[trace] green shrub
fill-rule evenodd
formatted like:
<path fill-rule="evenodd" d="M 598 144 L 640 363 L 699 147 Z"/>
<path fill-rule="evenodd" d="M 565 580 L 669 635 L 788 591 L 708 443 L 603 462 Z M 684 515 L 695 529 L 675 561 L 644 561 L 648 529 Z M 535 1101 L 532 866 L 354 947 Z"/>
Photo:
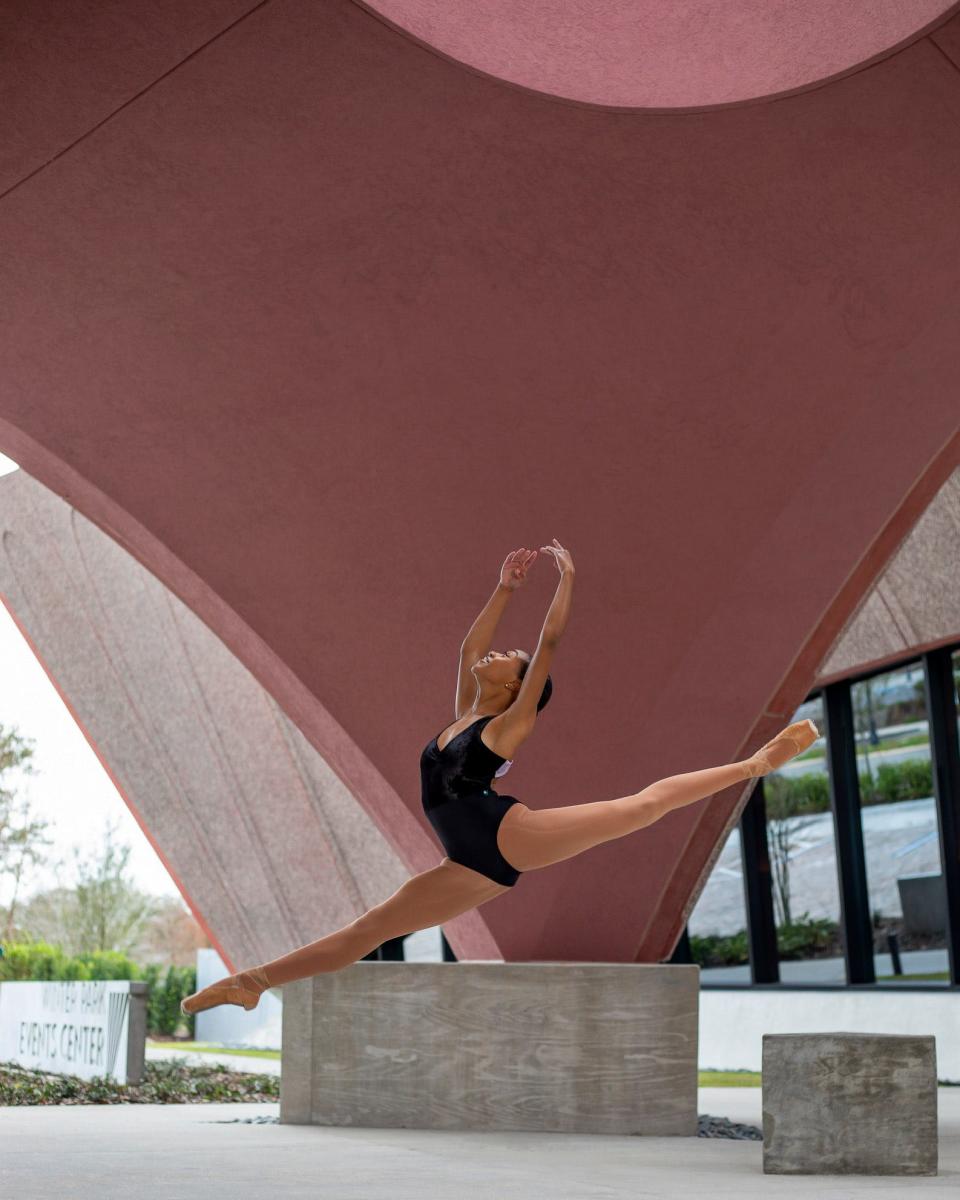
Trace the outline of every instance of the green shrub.
<path fill-rule="evenodd" d="M 837 923 L 827 918 L 811 918 L 807 912 L 788 925 L 777 928 L 778 953 L 781 960 L 804 958 L 831 947 L 835 943 L 838 927 Z M 744 965 L 750 961 L 746 929 L 730 935 L 718 935 L 690 936 L 690 944 L 693 961 L 704 967 Z"/>
<path fill-rule="evenodd" d="M 0 981 L 27 980 L 84 980 L 90 978 L 88 969 L 81 961 L 66 956 L 61 947 L 40 941 L 27 943 L 5 943 L 3 956 L 0 960 Z"/>
<path fill-rule="evenodd" d="M 862 803 L 888 803 L 932 796 L 933 789 L 932 766 L 931 761 L 907 760 L 896 764 L 883 763 L 878 766 L 873 779 L 866 773 L 860 774 L 860 784 Z"/>
<path fill-rule="evenodd" d="M 786 785 L 788 796 L 786 811 L 800 815 L 829 811 L 830 805 L 828 775 L 817 773 L 793 778 L 780 777 L 780 782 Z"/>
<path fill-rule="evenodd" d="M 74 956 L 66 955 L 60 946 L 37 942 L 4 943 L 0 966 L 0 980 L 140 980 L 147 983 L 147 1031 L 150 1036 L 175 1036 L 181 1026 L 186 1025 L 188 1038 L 193 1036 L 195 1018 L 181 1013 L 180 1000 L 196 990 L 196 968 L 191 966 L 162 966 L 158 964 L 139 965 L 122 952 L 102 951 Z"/>
<path fill-rule="evenodd" d="M 701 936 L 689 935 L 692 960 L 703 967 L 738 965 L 749 961 L 748 943 L 746 930 L 742 930 L 732 935 L 705 935 Z"/>
<path fill-rule="evenodd" d="M 184 996 L 192 994 L 196 989 L 196 969 L 192 967 L 179 967 L 170 965 L 160 979 L 161 968 L 157 967 L 157 977 L 151 982 L 148 1004 L 148 1027 L 151 1033 L 174 1036 L 179 1026 L 186 1022 L 189 1036 L 194 1034 L 194 1016 L 185 1016 L 180 1010 L 180 1001 Z"/>
<path fill-rule="evenodd" d="M 930 761 L 912 759 L 897 763 L 882 763 L 872 772 L 860 772 L 859 779 L 861 805 L 870 805 L 929 797 L 933 794 L 932 766 Z M 776 775 L 767 785 L 767 817 L 778 819 L 788 816 L 826 812 L 830 811 L 830 794 L 827 774 L 818 773 L 793 777 Z"/>
<path fill-rule="evenodd" d="M 141 968 L 124 953 L 116 951 L 97 951 L 80 955 L 75 960 L 85 965 L 90 973 L 85 977 L 94 980 L 111 980 L 128 979 L 133 980 L 141 978 Z"/>
<path fill-rule="evenodd" d="M 835 943 L 838 927 L 836 922 L 828 918 L 812 918 L 806 912 L 789 924 L 778 927 L 777 932 L 778 953 L 781 960 L 797 959 L 807 957 L 816 952 L 830 947 Z"/>

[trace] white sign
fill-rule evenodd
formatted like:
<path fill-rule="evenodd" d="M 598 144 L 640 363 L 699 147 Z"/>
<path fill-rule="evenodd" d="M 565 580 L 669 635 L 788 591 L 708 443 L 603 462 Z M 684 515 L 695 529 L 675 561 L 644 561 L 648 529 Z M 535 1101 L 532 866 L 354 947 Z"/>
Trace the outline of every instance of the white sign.
<path fill-rule="evenodd" d="M 86 1079 L 106 1076 L 123 1083 L 141 1082 L 145 1047 L 146 984 L 140 981 L 107 980 L 103 981 L 7 981 L 0 984 L 0 1060 L 56 1073 L 76 1075 Z"/>

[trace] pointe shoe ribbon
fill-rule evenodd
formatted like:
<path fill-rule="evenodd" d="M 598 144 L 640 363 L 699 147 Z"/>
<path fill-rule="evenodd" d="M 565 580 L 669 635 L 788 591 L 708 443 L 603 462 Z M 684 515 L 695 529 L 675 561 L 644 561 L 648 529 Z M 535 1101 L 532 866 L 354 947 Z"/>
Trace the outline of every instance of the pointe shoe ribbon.
<path fill-rule="evenodd" d="M 233 1004 L 242 1006 L 245 1010 L 249 1011 L 257 1007 L 261 993 L 271 986 L 262 967 L 257 966 L 225 978 L 183 999 L 180 1006 L 182 1012 L 189 1015 L 223 1004 Z"/>
<path fill-rule="evenodd" d="M 747 778 L 753 778 L 767 774 L 777 769 L 809 747 L 821 734 L 812 720 L 806 719 L 789 725 L 772 739 L 766 743 L 744 762 Z M 777 747 L 776 754 L 779 759 L 782 753 L 779 749 L 778 743 L 792 743 L 793 749 L 782 762 L 771 762 L 771 752 Z"/>

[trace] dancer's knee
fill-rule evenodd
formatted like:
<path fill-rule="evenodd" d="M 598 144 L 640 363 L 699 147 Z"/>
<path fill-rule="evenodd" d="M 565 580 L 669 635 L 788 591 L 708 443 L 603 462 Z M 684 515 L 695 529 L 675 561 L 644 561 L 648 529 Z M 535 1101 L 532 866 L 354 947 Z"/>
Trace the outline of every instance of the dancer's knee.
<path fill-rule="evenodd" d="M 386 939 L 385 929 L 387 925 L 387 915 L 383 910 L 383 906 L 375 906 L 358 917 L 348 928 L 352 937 L 362 942 L 374 938 L 381 937 L 381 941 Z"/>
<path fill-rule="evenodd" d="M 383 915 L 375 908 L 365 912 L 341 931 L 344 952 L 353 962 L 360 959 L 390 939 L 392 935 L 386 931 L 386 922 Z"/>
<path fill-rule="evenodd" d="M 408 880 L 388 899 L 366 911 L 348 927 L 352 936 L 362 944 L 370 942 L 374 948 L 395 937 L 404 936 L 424 926 L 418 919 L 421 915 L 418 911 L 417 898 L 412 881 Z"/>

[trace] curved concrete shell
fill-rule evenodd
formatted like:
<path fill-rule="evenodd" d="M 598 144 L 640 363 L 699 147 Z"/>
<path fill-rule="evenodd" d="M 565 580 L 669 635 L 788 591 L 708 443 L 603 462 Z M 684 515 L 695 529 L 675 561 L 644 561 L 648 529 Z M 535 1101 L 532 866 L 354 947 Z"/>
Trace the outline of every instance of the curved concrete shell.
<path fill-rule="evenodd" d="M 21 470 L 0 479 L 0 595 L 123 798 L 222 958 L 235 969 L 273 957 L 341 926 L 390 894 L 409 875 L 393 850 L 315 750 L 250 674 L 191 610 L 99 528 Z"/>
<path fill-rule="evenodd" d="M 3 47 L 13 96 L 4 107 L 0 378 L 0 448 L 120 542 L 222 638 L 299 728 L 366 811 L 410 872 L 433 865 L 438 851 L 419 804 L 418 750 L 451 719 L 457 647 L 512 548 L 560 537 L 578 562 L 576 607 L 553 672 L 557 691 L 502 789 L 536 806 L 632 793 L 658 777 L 747 754 L 786 722 L 848 619 L 959 460 L 958 405 L 960 23 L 917 5 L 912 36 L 860 69 L 788 96 L 699 112 L 628 112 L 559 101 L 453 61 L 352 2 L 106 4 L 80 11 L 44 0 L 20 8 L 23 33 Z M 746 796 L 737 788 L 670 815 L 647 831 L 522 878 L 516 890 L 481 907 L 461 955 L 515 959 L 655 960 L 669 954 L 714 847 Z M 531 649 L 554 585 L 543 563 L 497 634 Z"/>

